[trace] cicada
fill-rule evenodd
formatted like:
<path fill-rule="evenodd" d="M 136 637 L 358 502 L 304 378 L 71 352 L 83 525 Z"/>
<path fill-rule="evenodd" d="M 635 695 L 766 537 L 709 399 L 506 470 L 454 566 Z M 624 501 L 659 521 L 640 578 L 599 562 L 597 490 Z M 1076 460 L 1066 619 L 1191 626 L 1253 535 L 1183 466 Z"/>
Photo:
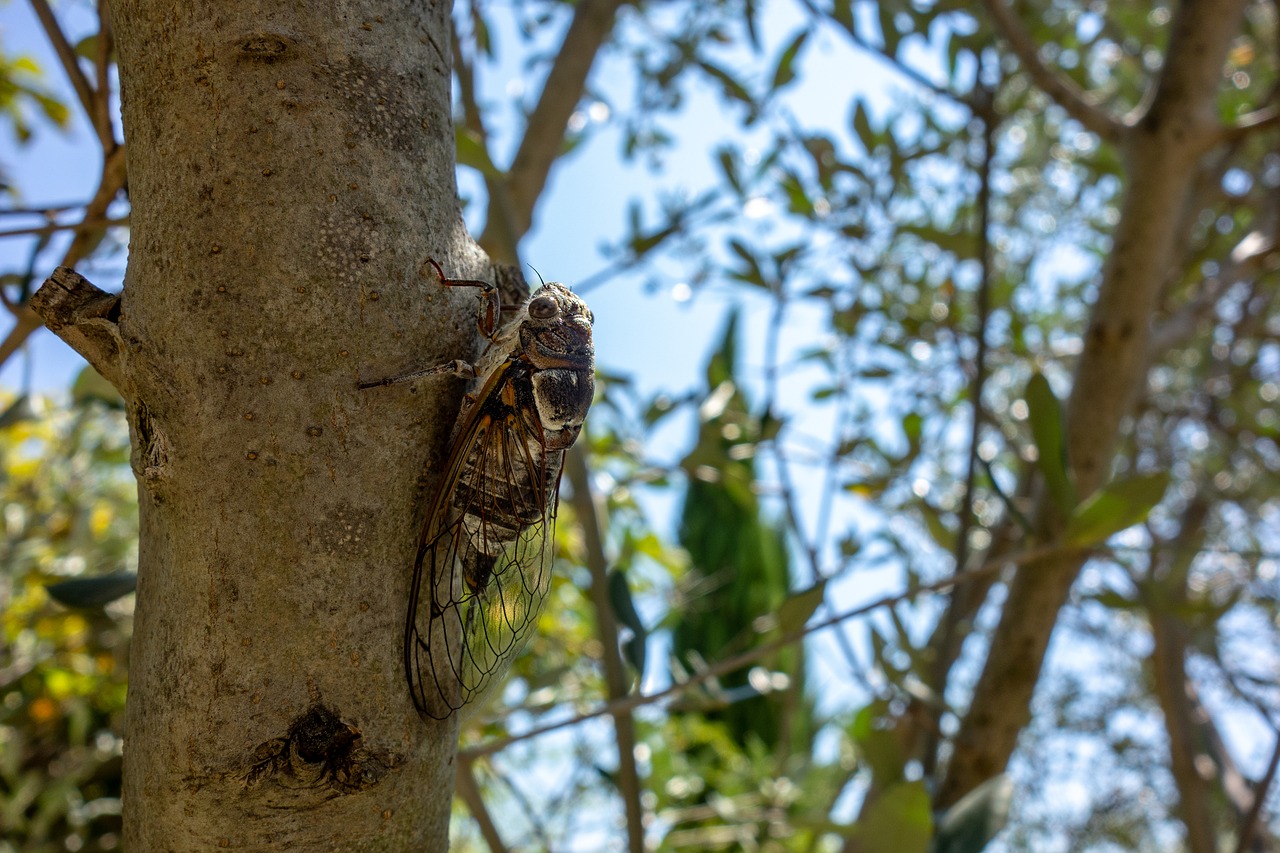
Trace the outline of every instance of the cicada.
<path fill-rule="evenodd" d="M 445 286 L 479 287 L 483 308 L 477 325 L 490 342 L 474 365 L 461 360 L 416 374 L 447 373 L 472 379 L 474 386 L 464 398 L 441 481 L 422 529 L 415 562 L 404 634 L 404 665 L 413 702 L 421 714 L 442 720 L 498 685 L 534 629 L 550 587 L 558 496 L 564 454 L 577 438 L 593 397 L 593 314 L 582 299 L 559 283 L 545 283 L 523 303 L 512 321 L 499 327 L 501 308 L 497 288 L 486 282 L 447 279 L 436 261 L 429 261 Z"/>

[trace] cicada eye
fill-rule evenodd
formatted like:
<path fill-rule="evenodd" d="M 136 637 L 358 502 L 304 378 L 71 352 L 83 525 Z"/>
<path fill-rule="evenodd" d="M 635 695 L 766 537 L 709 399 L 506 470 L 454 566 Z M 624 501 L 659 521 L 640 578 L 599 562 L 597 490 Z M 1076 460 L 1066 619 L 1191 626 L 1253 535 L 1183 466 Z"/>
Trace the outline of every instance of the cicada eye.
<path fill-rule="evenodd" d="M 559 310 L 558 304 L 554 297 L 547 295 L 536 296 L 529 304 L 528 309 L 529 315 L 535 319 L 544 320 L 550 319 L 556 316 Z"/>

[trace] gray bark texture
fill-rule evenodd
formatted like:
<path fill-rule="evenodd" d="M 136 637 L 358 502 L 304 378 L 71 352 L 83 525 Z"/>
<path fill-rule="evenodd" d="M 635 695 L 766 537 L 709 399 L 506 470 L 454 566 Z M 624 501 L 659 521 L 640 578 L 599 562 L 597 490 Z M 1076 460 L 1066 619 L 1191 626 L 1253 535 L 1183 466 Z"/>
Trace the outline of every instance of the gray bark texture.
<path fill-rule="evenodd" d="M 457 721 L 427 725 L 415 714 L 402 676 L 401 630 L 421 511 L 435 484 L 462 388 L 447 378 L 362 392 L 356 382 L 475 355 L 474 294 L 441 288 L 426 258 L 461 278 L 488 278 L 492 272 L 465 232 L 457 209 L 450 104 L 449 4 L 340 0 L 324 4 L 112 2 L 118 47 L 132 214 L 130 257 L 124 290 L 115 307 L 100 294 L 58 291 L 68 303 L 53 326 L 120 388 L 128 406 L 141 508 L 141 549 L 125 749 L 125 848 L 129 850 L 446 850 Z"/>

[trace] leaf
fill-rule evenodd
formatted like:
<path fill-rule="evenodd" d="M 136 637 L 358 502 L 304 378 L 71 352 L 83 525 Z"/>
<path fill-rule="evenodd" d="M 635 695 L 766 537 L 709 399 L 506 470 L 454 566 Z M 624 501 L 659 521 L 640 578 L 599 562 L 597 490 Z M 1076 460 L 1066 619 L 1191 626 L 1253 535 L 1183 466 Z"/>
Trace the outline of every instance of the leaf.
<path fill-rule="evenodd" d="M 884 2 L 877 4 L 877 11 L 883 43 L 883 50 L 888 57 L 895 57 L 901 40 L 901 35 L 898 30 L 895 18 L 894 4 Z"/>
<path fill-rule="evenodd" d="M 93 33 L 78 41 L 72 51 L 78 56 L 91 62 L 96 62 L 100 51 L 101 33 Z M 114 42 L 112 42 L 108 61 L 115 62 Z"/>
<path fill-rule="evenodd" d="M 777 612 L 777 621 L 782 633 L 787 634 L 802 629 L 823 601 L 826 581 L 822 580 L 805 590 L 793 594 L 783 601 Z"/>
<path fill-rule="evenodd" d="M 922 500 L 919 505 L 921 514 L 932 538 L 942 550 L 950 552 L 955 550 L 956 542 L 956 532 L 949 528 L 937 509 Z"/>
<path fill-rule="evenodd" d="M 722 146 L 716 150 L 716 156 L 726 180 L 738 195 L 743 195 L 743 189 L 738 172 L 735 152 L 730 146 Z"/>
<path fill-rule="evenodd" d="M 979 853 L 1006 824 L 1013 792 L 1012 782 L 1005 773 L 986 781 L 958 801 L 939 818 L 935 837 L 928 853 Z"/>
<path fill-rule="evenodd" d="M 113 409 L 124 410 L 124 402 L 119 392 L 91 366 L 86 366 L 79 373 L 73 383 L 71 390 L 72 400 L 79 405 L 92 401 L 98 401 Z"/>
<path fill-rule="evenodd" d="M 869 154 L 878 144 L 878 136 L 871 126 L 870 118 L 864 103 L 860 98 L 856 104 L 852 121 L 853 129 L 865 149 Z"/>
<path fill-rule="evenodd" d="M 53 599 L 68 607 L 87 609 L 102 607 L 133 592 L 136 587 L 137 573 L 122 571 L 94 577 L 73 579 L 47 585 L 45 589 Z"/>
<path fill-rule="evenodd" d="M 0 430 L 20 423 L 37 420 L 40 418 L 32 408 L 30 399 L 28 395 L 22 394 L 13 401 L 0 415 Z"/>
<path fill-rule="evenodd" d="M 855 717 L 849 733 L 857 746 L 861 762 L 869 769 L 876 784 L 882 786 L 888 786 L 901 780 L 905 763 L 898 737 L 890 730 L 876 724 L 883 711 L 883 706 L 873 702 L 859 711 Z"/>
<path fill-rule="evenodd" d="M 806 30 L 800 32 L 783 51 L 775 69 L 771 86 L 771 90 L 775 91 L 786 85 L 794 79 L 796 75 L 794 68 L 795 62 L 810 33 Z"/>
<path fill-rule="evenodd" d="M 928 794 L 922 780 L 897 783 L 880 793 L 863 811 L 851 834 L 857 842 L 857 849 L 863 853 L 926 853 L 933 827 Z"/>
<path fill-rule="evenodd" d="M 494 176 L 501 173 L 493 163 L 484 141 L 479 135 L 460 125 L 456 129 L 455 136 L 456 154 L 458 164 L 476 169 L 486 176 Z"/>
<path fill-rule="evenodd" d="M 1114 481 L 1101 489 L 1082 502 L 1069 519 L 1064 534 L 1064 540 L 1069 546 L 1090 547 L 1103 542 L 1112 535 L 1143 521 L 1162 498 L 1169 484 L 1170 476 L 1168 472 L 1154 472 Z"/>
<path fill-rule="evenodd" d="M 646 659 L 647 631 L 637 611 L 624 572 L 614 569 L 609 572 L 607 580 L 609 601 L 619 623 L 630 631 L 632 636 L 623 643 L 622 648 L 625 656 L 641 678 L 644 674 Z"/>
<path fill-rule="evenodd" d="M 739 101 L 749 106 L 754 106 L 754 99 L 744 85 L 722 68 L 709 62 L 699 61 L 698 66 L 709 75 L 721 83 L 725 95 L 731 99 Z"/>
<path fill-rule="evenodd" d="M 1062 408 L 1047 379 L 1037 371 L 1030 378 L 1026 386 L 1025 397 L 1029 412 L 1029 424 L 1038 455 L 1037 465 L 1045 479 L 1049 493 L 1062 514 L 1069 517 L 1076 508 L 1078 498 L 1067 470 L 1066 449 Z"/>

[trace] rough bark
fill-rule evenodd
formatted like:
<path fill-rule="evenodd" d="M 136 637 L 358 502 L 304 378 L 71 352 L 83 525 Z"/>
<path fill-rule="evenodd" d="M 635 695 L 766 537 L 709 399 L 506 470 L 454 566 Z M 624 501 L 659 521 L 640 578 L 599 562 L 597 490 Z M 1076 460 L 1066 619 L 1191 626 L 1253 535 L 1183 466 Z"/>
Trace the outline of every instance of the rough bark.
<path fill-rule="evenodd" d="M 421 508 L 441 458 L 461 390 L 446 380 L 360 392 L 356 381 L 472 355 L 476 342 L 470 297 L 442 290 L 424 260 L 431 256 L 458 277 L 485 277 L 483 257 L 466 236 L 456 206 L 449 87 L 448 3 L 393 4 L 374 0 L 341 0 L 328 4 L 178 4 L 123 0 L 113 3 L 133 211 L 129 267 L 119 305 L 111 311 L 89 292 L 80 342 L 107 368 L 127 402 L 139 483 L 141 543 L 125 752 L 125 847 L 131 851 L 225 849 L 446 849 L 457 722 L 426 725 L 415 714 L 400 670 L 402 621 Z"/>
<path fill-rule="evenodd" d="M 1120 221 L 1100 283 L 1066 413 L 1069 465 L 1080 495 L 1087 495 L 1108 481 L 1124 418 L 1145 386 L 1150 326 L 1182 234 L 1179 226 L 1183 203 L 1194 182 L 1201 157 L 1221 135 L 1214 108 L 1228 46 L 1240 30 L 1245 0 L 1186 0 L 1177 8 L 1165 61 L 1147 111 L 1125 130 L 1121 142 L 1128 178 Z M 1004 769 L 1031 714 L 1031 701 L 1058 614 L 1084 561 L 1077 556 L 1063 554 L 1020 569 L 1012 581 L 988 657 L 954 742 L 954 750 L 936 800 L 945 807 Z M 1036 522 L 1040 538 L 1051 542 L 1063 523 L 1049 502 L 1042 499 Z"/>

